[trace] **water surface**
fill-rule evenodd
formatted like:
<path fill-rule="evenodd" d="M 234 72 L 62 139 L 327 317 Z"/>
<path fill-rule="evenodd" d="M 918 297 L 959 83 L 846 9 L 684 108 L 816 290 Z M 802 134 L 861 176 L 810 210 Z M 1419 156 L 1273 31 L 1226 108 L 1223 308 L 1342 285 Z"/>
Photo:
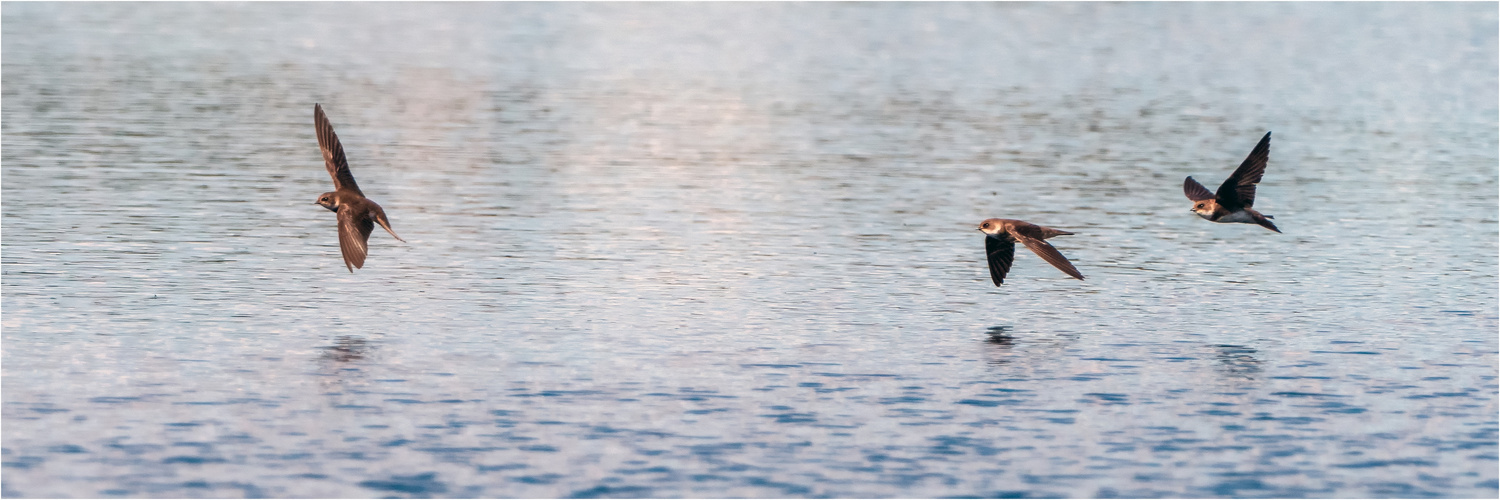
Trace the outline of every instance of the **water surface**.
<path fill-rule="evenodd" d="M 1494 497 L 1497 493 L 1497 148 L 1497 7 L 1493 4 L 5 4 L 3 19 L 3 495 L 9 497 L 599 497 L 960 497 Z M 311 203 L 330 187 L 311 126 L 314 101 L 327 109 L 365 194 L 382 204 L 405 244 L 376 232 L 365 268 L 351 275 L 340 260 L 333 215 Z M 1185 175 L 1216 188 L 1267 130 L 1274 131 L 1270 164 L 1255 203 L 1286 232 L 1198 220 L 1180 190 Z M 1089 279 L 1074 281 L 1023 250 L 1003 289 L 990 285 L 976 223 L 988 217 L 1017 218 L 1078 233 L 1051 240 Z"/>

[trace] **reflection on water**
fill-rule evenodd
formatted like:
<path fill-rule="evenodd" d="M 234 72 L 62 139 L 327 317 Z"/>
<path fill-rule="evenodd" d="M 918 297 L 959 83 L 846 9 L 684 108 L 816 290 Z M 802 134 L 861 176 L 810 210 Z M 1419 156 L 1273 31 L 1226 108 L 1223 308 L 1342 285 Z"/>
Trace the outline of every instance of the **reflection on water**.
<path fill-rule="evenodd" d="M 1246 379 L 1254 379 L 1262 372 L 1261 361 L 1256 356 L 1257 350 L 1249 347 L 1236 345 L 1215 345 L 1216 354 L 1215 358 L 1218 362 L 1218 371 L 1228 377 Z"/>
<path fill-rule="evenodd" d="M 5 3 L 0 148 L 3 188 L 0 497 L 948 497 L 1496 497 L 1498 185 L 1497 14 L 1494 4 L 991 4 L 549 4 L 141 4 Z M 345 272 L 329 214 L 307 201 L 330 188 L 310 122 L 314 101 L 331 113 L 362 189 L 380 202 L 408 244 L 375 239 L 366 268 Z M 1186 211 L 1183 177 L 1227 175 L 1266 129 L 1277 134 L 1257 203 L 1286 233 L 1207 223 Z M 1013 216 L 1075 231 L 1065 252 L 1089 280 L 1071 280 L 1024 251 L 1004 288 L 989 283 L 977 221 Z"/>
<path fill-rule="evenodd" d="M 994 326 L 986 328 L 986 342 L 989 348 L 986 352 L 989 358 L 989 363 L 996 365 L 1001 365 L 1009 362 L 1009 354 L 1015 345 L 1016 339 L 1011 333 L 1013 327 L 1004 325 Z"/>
<path fill-rule="evenodd" d="M 321 359 L 331 361 L 336 365 L 364 359 L 367 354 L 375 348 L 363 338 L 347 336 L 338 336 L 333 344 L 322 348 Z"/>
<path fill-rule="evenodd" d="M 1005 324 L 1000 326 L 994 326 L 986 328 L 986 334 L 990 343 L 1000 346 L 1009 346 L 1013 345 L 1015 339 L 1012 335 L 1013 327 Z"/>

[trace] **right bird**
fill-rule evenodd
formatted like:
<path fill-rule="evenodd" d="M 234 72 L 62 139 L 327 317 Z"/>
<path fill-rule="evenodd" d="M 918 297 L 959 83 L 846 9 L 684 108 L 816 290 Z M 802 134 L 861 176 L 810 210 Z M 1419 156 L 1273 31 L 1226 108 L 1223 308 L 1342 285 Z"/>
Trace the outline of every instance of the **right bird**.
<path fill-rule="evenodd" d="M 1043 240 L 1060 235 L 1070 235 L 1074 233 L 1041 226 L 1018 220 L 992 218 L 982 222 L 977 228 L 986 235 L 985 239 L 989 268 L 993 282 L 997 287 L 1002 285 L 1004 278 L 1012 266 L 1014 258 L 1015 243 L 1019 241 L 1044 260 L 1073 278 L 1084 280 L 1083 276 L 1060 252 Z"/>
<path fill-rule="evenodd" d="M 1216 193 L 1210 191 L 1189 176 L 1184 183 L 1184 191 L 1187 197 L 1195 203 L 1191 211 L 1212 222 L 1225 223 L 1247 223 L 1256 224 L 1276 232 L 1281 232 L 1270 220 L 1272 216 L 1261 214 L 1252 208 L 1257 184 L 1261 181 L 1268 159 L 1271 133 L 1269 130 L 1236 171 L 1221 185 Z"/>

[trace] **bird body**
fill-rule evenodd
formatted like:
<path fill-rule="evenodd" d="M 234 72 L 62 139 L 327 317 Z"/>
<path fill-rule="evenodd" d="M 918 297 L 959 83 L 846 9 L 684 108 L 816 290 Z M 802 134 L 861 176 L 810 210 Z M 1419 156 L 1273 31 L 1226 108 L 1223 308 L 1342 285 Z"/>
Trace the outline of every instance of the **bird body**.
<path fill-rule="evenodd" d="M 323 193 L 315 203 L 337 214 L 339 239 L 342 256 L 351 274 L 355 268 L 362 268 L 368 253 L 367 241 L 376 222 L 398 240 L 404 242 L 391 228 L 383 209 L 375 202 L 364 197 L 352 176 L 341 144 L 323 110 L 319 104 L 315 104 L 315 127 L 319 144 L 325 161 L 325 166 L 334 182 L 335 191 Z"/>
<path fill-rule="evenodd" d="M 986 235 L 985 239 L 988 264 L 994 284 L 1000 287 L 1013 264 L 1014 258 L 1015 243 L 1020 242 L 1044 260 L 1075 279 L 1084 280 L 1083 275 L 1059 252 L 1044 240 L 1061 235 L 1071 235 L 1075 233 L 1037 225 L 1020 220 L 991 218 L 984 221 L 977 228 Z"/>

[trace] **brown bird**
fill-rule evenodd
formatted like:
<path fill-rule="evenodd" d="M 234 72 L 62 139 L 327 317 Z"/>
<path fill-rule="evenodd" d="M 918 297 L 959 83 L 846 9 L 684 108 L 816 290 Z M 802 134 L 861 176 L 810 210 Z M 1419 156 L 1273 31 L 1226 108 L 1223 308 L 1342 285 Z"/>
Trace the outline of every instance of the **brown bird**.
<path fill-rule="evenodd" d="M 1075 233 L 1040 226 L 1019 220 L 991 218 L 984 221 L 977 228 L 986 234 L 985 240 L 989 267 L 992 279 L 996 286 L 1000 286 L 1012 265 L 1014 258 L 1015 243 L 1019 241 L 1044 260 L 1070 276 L 1080 280 L 1084 279 L 1080 272 L 1059 252 L 1044 240 L 1058 235 L 1071 235 Z"/>
<path fill-rule="evenodd" d="M 342 146 L 320 104 L 315 104 L 314 120 L 317 137 L 327 169 L 333 180 L 335 191 L 323 193 L 315 203 L 337 213 L 339 240 L 343 258 L 350 273 L 355 268 L 361 268 L 367 256 L 367 242 L 376 222 L 399 241 L 404 242 L 391 228 L 383 210 L 377 203 L 364 197 L 349 169 Z"/>
<path fill-rule="evenodd" d="M 1184 183 L 1184 191 L 1187 197 L 1195 203 L 1191 211 L 1212 222 L 1225 223 L 1253 223 L 1279 233 L 1279 229 L 1270 220 L 1272 216 L 1262 214 L 1251 208 L 1254 201 L 1256 186 L 1261 180 L 1268 161 L 1271 132 L 1267 132 L 1261 140 L 1235 172 L 1223 182 L 1216 193 L 1208 190 L 1189 176 Z"/>

